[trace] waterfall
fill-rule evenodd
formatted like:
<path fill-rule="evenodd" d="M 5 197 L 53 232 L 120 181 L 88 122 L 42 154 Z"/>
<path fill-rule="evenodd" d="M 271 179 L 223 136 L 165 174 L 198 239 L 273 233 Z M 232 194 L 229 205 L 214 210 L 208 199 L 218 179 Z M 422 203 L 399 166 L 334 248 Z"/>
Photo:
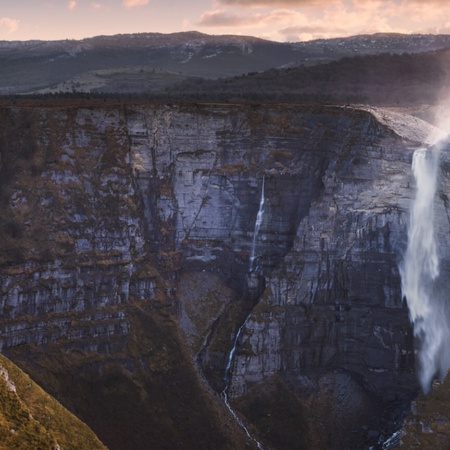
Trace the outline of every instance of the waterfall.
<path fill-rule="evenodd" d="M 223 391 L 227 390 L 230 379 L 231 371 L 231 367 L 236 349 L 237 345 L 243 330 L 247 322 L 249 316 L 248 315 L 246 319 L 244 322 L 240 327 L 237 333 L 236 334 L 232 349 L 229 354 L 228 359 L 227 365 L 225 371 L 224 380 L 226 384 L 225 390 Z"/>
<path fill-rule="evenodd" d="M 446 316 L 444 310 L 445 304 L 438 285 L 439 271 L 439 264 L 434 229 L 434 199 L 436 191 L 439 160 L 439 150 L 436 146 L 429 149 L 423 148 L 416 150 L 413 156 L 412 169 L 416 184 L 416 194 L 410 214 L 410 220 L 408 232 L 408 243 L 403 263 L 400 269 L 402 280 L 402 294 L 406 299 L 408 304 L 410 319 L 413 324 L 416 341 L 418 345 L 418 374 L 423 391 L 428 392 L 435 377 L 443 378 L 450 366 L 450 352 L 446 349 L 450 334 Z"/>
<path fill-rule="evenodd" d="M 228 409 L 238 424 L 245 432 L 248 437 L 257 445 L 258 449 L 263 450 L 262 444 L 253 437 L 244 423 L 237 414 L 229 403 L 228 392 L 231 382 L 231 371 L 235 353 L 240 338 L 250 316 L 251 310 L 245 320 L 239 328 L 235 337 L 232 348 L 229 354 L 224 376 L 225 387 L 224 388 L 220 395 Z M 247 279 L 247 283 L 250 284 L 251 274 L 255 271 L 256 249 L 256 244 L 263 218 L 265 199 L 265 176 L 263 175 L 262 181 L 260 202 L 254 228 L 249 269 L 250 275 Z"/>
<path fill-rule="evenodd" d="M 255 270 L 254 264 L 256 257 L 255 255 L 257 238 L 259 233 L 262 222 L 264 210 L 265 198 L 265 175 L 263 175 L 261 191 L 261 196 L 259 205 L 259 209 L 257 215 L 255 224 L 254 229 L 251 253 L 250 260 L 249 273 Z"/>
<path fill-rule="evenodd" d="M 230 385 L 231 379 L 231 368 L 235 353 L 237 345 L 243 330 L 247 322 L 249 315 L 240 327 L 235 337 L 232 349 L 229 354 L 226 368 L 224 377 L 225 387 L 220 395 L 228 409 L 238 424 L 244 431 L 249 438 L 256 443 L 258 449 L 263 450 L 262 444 L 255 439 L 250 433 L 248 429 L 244 423 L 237 414 L 231 406 L 229 402 L 228 395 L 228 390 Z"/>

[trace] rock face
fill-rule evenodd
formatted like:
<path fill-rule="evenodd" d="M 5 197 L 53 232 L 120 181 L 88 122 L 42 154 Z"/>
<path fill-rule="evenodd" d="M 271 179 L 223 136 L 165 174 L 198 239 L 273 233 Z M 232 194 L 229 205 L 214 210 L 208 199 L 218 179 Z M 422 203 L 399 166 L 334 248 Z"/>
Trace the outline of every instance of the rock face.
<path fill-rule="evenodd" d="M 416 392 L 413 344 L 407 309 L 401 297 L 398 264 L 405 246 L 409 207 L 414 191 L 410 167 L 413 150 L 426 142 L 431 128 L 415 119 L 377 110 L 317 106 L 125 105 L 92 106 L 14 107 L 1 109 L 0 175 L 1 203 L 0 341 L 4 352 L 44 379 L 38 360 L 51 372 L 51 362 L 41 354 L 46 347 L 68 355 L 90 355 L 90 370 L 81 364 L 75 373 L 101 379 L 103 363 L 112 360 L 132 377 L 137 373 L 168 374 L 180 357 L 188 367 L 188 348 L 215 389 L 224 388 L 221 381 L 236 331 L 247 319 L 232 365 L 230 393 L 235 400 L 253 402 L 258 387 L 276 382 L 284 397 L 285 387 L 309 412 L 308 444 L 318 448 L 354 446 L 377 441 L 384 425 L 378 420 L 387 406 L 407 399 Z M 442 190 L 436 206 L 442 236 L 447 230 L 446 171 L 442 171 Z M 225 431 L 211 419 L 211 436 L 204 448 L 237 448 L 230 437 L 220 445 L 211 437 Z M 97 418 L 87 417 L 87 422 L 107 445 L 115 448 L 107 424 L 95 427 Z M 259 232 L 254 239 L 255 220 L 259 210 L 263 176 L 265 200 Z M 140 310 L 156 328 L 150 339 L 135 313 Z M 277 441 L 260 427 L 260 438 L 276 449 Z M 85 416 L 82 405 L 66 394 L 66 401 Z M 256 271 L 250 275 L 249 259 L 254 245 Z M 188 398 L 179 417 L 189 416 Z M 188 439 L 184 445 L 173 443 L 171 448 L 191 448 Z M 448 237 L 441 248 L 443 256 L 448 255 Z M 142 387 L 141 396 L 147 396 L 152 384 Z M 60 370 L 60 382 L 70 371 L 67 367 Z M 163 331 L 170 334 L 170 346 L 161 336 Z M 182 341 L 176 337 L 176 327 L 182 329 Z M 194 381 L 192 370 L 182 379 Z M 327 431 L 320 434 L 313 423 Z"/>

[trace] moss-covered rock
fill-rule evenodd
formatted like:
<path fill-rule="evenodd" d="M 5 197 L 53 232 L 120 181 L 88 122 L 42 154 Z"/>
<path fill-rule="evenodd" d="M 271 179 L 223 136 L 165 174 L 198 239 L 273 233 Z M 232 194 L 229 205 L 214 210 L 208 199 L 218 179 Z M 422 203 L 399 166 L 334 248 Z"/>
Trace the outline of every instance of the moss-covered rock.
<path fill-rule="evenodd" d="M 435 382 L 432 391 L 427 395 L 421 395 L 412 403 L 411 412 L 405 421 L 403 429 L 400 437 L 402 449 L 427 449 L 442 450 L 450 448 L 450 378 L 447 376 L 443 383 Z"/>

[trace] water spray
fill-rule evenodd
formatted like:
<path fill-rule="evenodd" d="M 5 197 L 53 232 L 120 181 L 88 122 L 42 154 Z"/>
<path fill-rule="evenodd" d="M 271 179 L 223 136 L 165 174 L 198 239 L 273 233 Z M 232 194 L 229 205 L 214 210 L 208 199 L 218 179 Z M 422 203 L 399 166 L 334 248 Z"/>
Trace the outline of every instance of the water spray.
<path fill-rule="evenodd" d="M 436 192 L 440 152 L 438 146 L 428 148 L 420 148 L 414 152 L 412 164 L 412 169 L 416 184 L 416 194 L 410 214 L 410 220 L 408 230 L 408 243 L 402 266 L 400 267 L 402 282 L 402 294 L 406 299 L 408 304 L 410 319 L 414 327 L 414 333 L 418 347 L 418 374 L 423 392 L 428 392 L 435 377 L 442 378 L 447 373 L 447 358 L 443 357 L 444 349 L 449 333 L 446 316 L 442 314 L 442 303 L 437 294 L 437 283 L 439 275 L 439 264 L 434 226 L 434 200 Z"/>

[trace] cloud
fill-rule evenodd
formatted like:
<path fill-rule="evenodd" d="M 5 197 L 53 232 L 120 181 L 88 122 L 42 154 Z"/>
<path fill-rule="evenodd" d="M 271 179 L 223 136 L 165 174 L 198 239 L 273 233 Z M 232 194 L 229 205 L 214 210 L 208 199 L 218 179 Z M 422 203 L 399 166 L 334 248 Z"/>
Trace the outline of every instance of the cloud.
<path fill-rule="evenodd" d="M 243 17 L 233 13 L 229 13 L 225 11 L 221 10 L 216 10 L 214 11 L 207 11 L 202 14 L 198 25 L 202 26 L 213 27 L 228 27 L 237 26 L 248 25 L 252 22 L 251 18 L 247 17 Z"/>
<path fill-rule="evenodd" d="M 285 20 L 290 19 L 298 18 L 299 13 L 291 10 L 277 10 L 261 13 L 248 14 L 240 15 L 222 10 L 204 11 L 197 25 L 208 27 L 219 27 L 242 26 L 254 27 L 263 24 L 268 24 Z"/>
<path fill-rule="evenodd" d="M 214 0 L 218 8 L 205 11 L 196 25 L 206 28 L 215 29 L 221 32 L 232 30 L 234 34 L 250 34 L 274 40 L 300 41 L 323 38 L 341 37 L 362 34 L 370 34 L 379 32 L 418 33 L 449 33 L 450 3 L 446 0 L 397 0 L 393 1 L 379 0 Z"/>
<path fill-rule="evenodd" d="M 72 0 L 70 1 L 69 1 L 67 6 L 69 10 L 73 10 L 75 9 L 77 5 L 77 1 L 73 0 Z"/>
<path fill-rule="evenodd" d="M 124 7 L 128 8 L 132 8 L 134 7 L 147 5 L 149 2 L 149 0 L 122 0 L 122 3 Z"/>
<path fill-rule="evenodd" d="M 1 18 L 0 19 L 0 30 L 4 28 L 7 33 L 12 33 L 16 32 L 19 28 L 19 22 L 18 20 L 7 17 L 3 17 Z"/>
<path fill-rule="evenodd" d="M 316 6 L 320 6 L 324 7 L 329 6 L 334 3 L 338 3 L 342 0 L 219 0 L 219 3 L 226 5 L 253 6 L 279 7 L 282 6 L 293 7 Z"/>
<path fill-rule="evenodd" d="M 301 16 L 297 15 L 294 21 L 288 21 L 295 24 L 285 27 L 280 27 L 284 24 L 280 22 L 278 29 L 278 35 L 283 37 L 283 40 L 292 42 L 295 41 L 302 41 L 339 36 L 347 36 L 352 28 L 349 28 L 351 22 L 342 22 L 339 20 L 325 20 L 322 18 L 315 18 L 305 15 Z M 345 26 L 341 26 L 340 23 L 345 23 Z"/>
<path fill-rule="evenodd" d="M 450 22 L 446 22 L 438 27 L 436 31 L 439 34 L 450 34 Z"/>
<path fill-rule="evenodd" d="M 280 30 L 280 34 L 287 36 L 296 36 L 304 34 L 321 35 L 325 34 L 342 35 L 346 34 L 347 31 L 346 28 L 325 26 L 325 25 L 318 24 L 316 25 L 294 26 L 285 28 Z"/>
<path fill-rule="evenodd" d="M 385 0 L 353 0 L 349 1 L 341 0 L 218 0 L 218 2 L 224 5 L 253 6 L 276 7 L 284 6 L 297 8 L 306 7 L 320 7 L 325 8 L 335 4 L 341 4 L 346 3 L 358 7 L 363 8 L 373 3 L 382 5 L 388 7 L 391 5 L 397 5 L 401 7 L 408 7 L 412 4 L 421 5 L 428 9 L 431 4 L 444 6 L 448 4 L 448 0 L 407 0 L 392 2 L 388 2 Z"/>

